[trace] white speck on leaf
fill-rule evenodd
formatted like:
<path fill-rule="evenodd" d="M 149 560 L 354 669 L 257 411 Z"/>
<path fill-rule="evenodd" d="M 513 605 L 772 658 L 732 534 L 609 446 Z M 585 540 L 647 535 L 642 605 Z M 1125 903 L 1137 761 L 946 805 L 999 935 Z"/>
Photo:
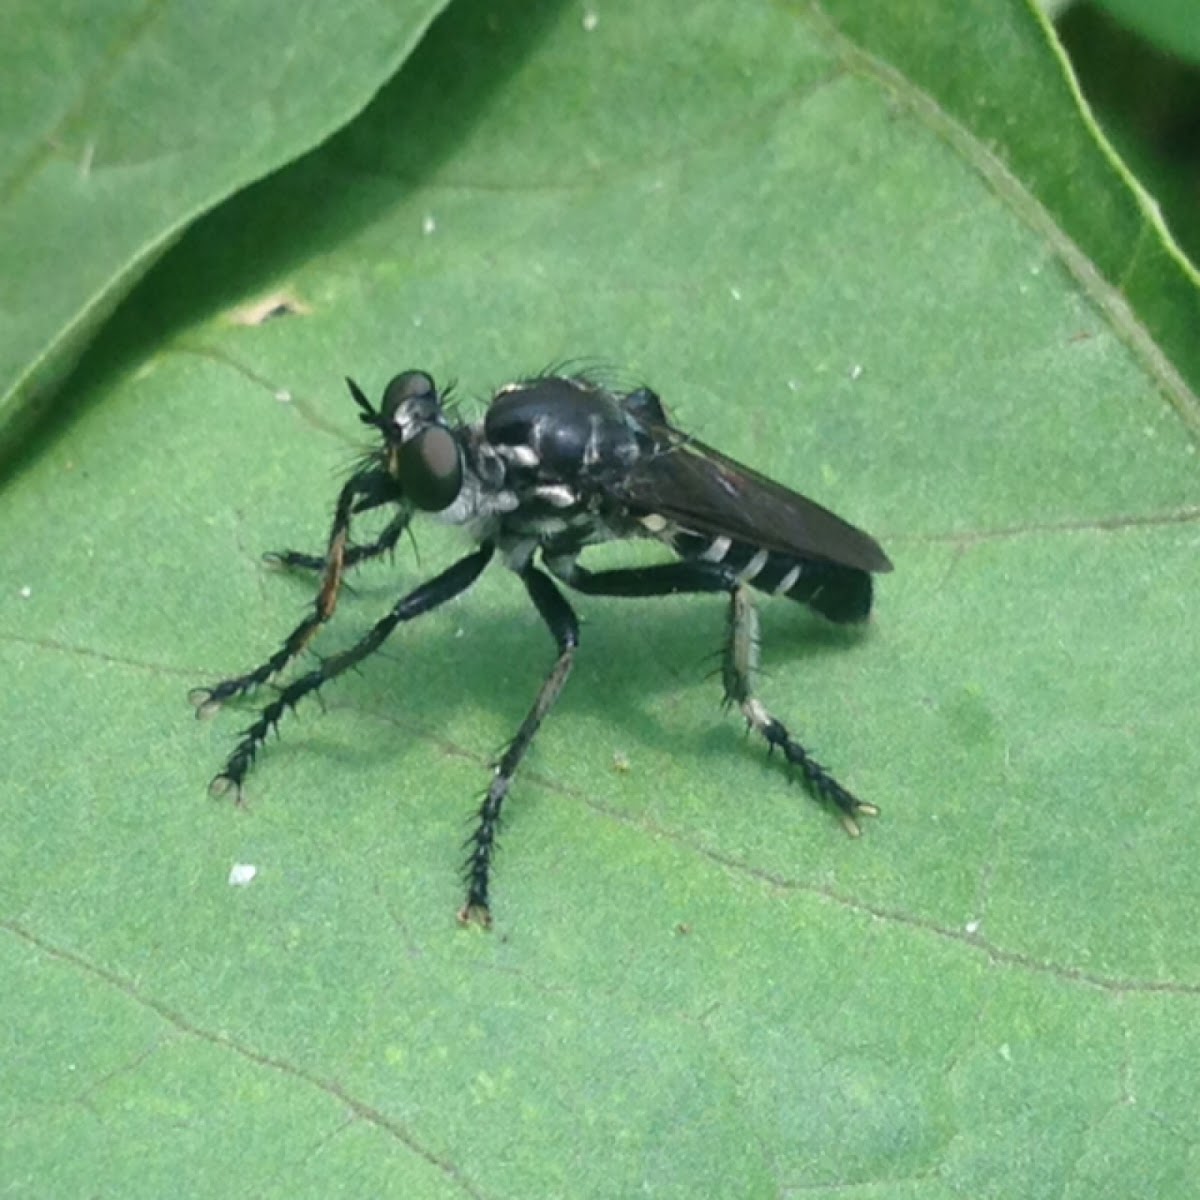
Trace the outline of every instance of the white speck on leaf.
<path fill-rule="evenodd" d="M 257 874 L 257 867 L 252 864 L 242 863 L 235 863 L 230 870 L 228 880 L 230 886 L 243 887 L 249 885 Z"/>

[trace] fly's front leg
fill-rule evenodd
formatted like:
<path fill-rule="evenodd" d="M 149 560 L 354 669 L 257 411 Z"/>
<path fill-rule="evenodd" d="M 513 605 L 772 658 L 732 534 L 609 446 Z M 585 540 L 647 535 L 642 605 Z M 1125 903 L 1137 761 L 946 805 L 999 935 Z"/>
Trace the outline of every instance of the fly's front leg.
<path fill-rule="evenodd" d="M 812 796 L 837 807 L 844 828 L 853 837 L 861 833 L 857 817 L 878 815 L 877 806 L 859 800 L 815 760 L 753 693 L 753 675 L 757 665 L 758 639 L 757 613 L 747 587 L 739 582 L 736 573 L 722 564 L 691 560 L 639 568 L 627 568 L 593 572 L 581 567 L 572 555 L 563 555 L 547 562 L 554 574 L 576 589 L 594 595 L 645 597 L 683 593 L 724 592 L 729 595 L 729 620 L 722 672 L 726 704 L 737 705 L 750 726 L 763 736 L 771 750 L 780 749 L 789 763 L 797 768 L 806 787 Z"/>
<path fill-rule="evenodd" d="M 737 584 L 730 593 L 727 639 L 722 662 L 722 674 L 726 705 L 737 705 L 749 726 L 764 737 L 770 751 L 780 749 L 787 761 L 799 770 L 805 786 L 814 797 L 837 807 L 843 827 L 856 838 L 861 832 L 857 817 L 879 815 L 877 806 L 861 801 L 843 786 L 793 738 L 783 723 L 773 716 L 753 693 L 753 676 L 758 664 L 759 629 L 757 612 L 748 588 Z"/>
<path fill-rule="evenodd" d="M 211 715 L 227 701 L 265 683 L 302 652 L 318 631 L 334 614 L 346 564 L 350 523 L 360 498 L 378 485 L 376 469 L 355 474 L 345 485 L 339 495 L 324 557 L 320 564 L 323 569 L 322 580 L 311 613 L 293 629 L 280 648 L 263 663 L 249 672 L 223 681 L 210 688 L 195 688 L 189 695 L 199 717 Z"/>
<path fill-rule="evenodd" d="M 278 697 L 261 710 L 258 717 L 243 733 L 242 738 L 210 786 L 212 793 L 219 796 L 232 789 L 239 795 L 243 781 L 267 736 L 289 708 L 294 709 L 301 700 L 337 676 L 352 668 L 380 647 L 398 625 L 430 611 L 458 595 L 472 585 L 493 555 L 493 544 L 485 543 L 480 549 L 460 560 L 441 574 L 406 595 L 354 645 L 323 660 L 317 668 L 296 678 L 280 689 Z"/>
<path fill-rule="evenodd" d="M 392 551 L 410 523 L 412 514 L 407 511 L 402 511 L 390 521 L 378 537 L 369 543 L 348 546 L 343 555 L 343 571 L 351 569 L 364 562 Z M 267 552 L 263 557 L 268 564 L 279 569 L 323 570 L 328 562 L 326 557 L 293 550 Z"/>
<path fill-rule="evenodd" d="M 487 927 L 490 922 L 488 894 L 491 862 L 494 854 L 502 807 L 515 773 L 542 722 L 554 704 L 569 676 L 578 642 L 578 621 L 569 604 L 546 575 L 528 566 L 521 576 L 531 598 L 555 639 L 559 653 L 530 710 L 496 766 L 493 778 L 479 811 L 477 828 L 468 841 L 469 853 L 465 867 L 467 897 L 458 919 L 465 924 L 474 920 Z"/>

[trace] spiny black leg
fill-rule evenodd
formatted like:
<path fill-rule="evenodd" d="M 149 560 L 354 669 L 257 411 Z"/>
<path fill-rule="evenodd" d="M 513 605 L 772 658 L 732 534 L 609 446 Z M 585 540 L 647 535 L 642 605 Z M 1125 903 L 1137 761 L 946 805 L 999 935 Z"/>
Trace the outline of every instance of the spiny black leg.
<path fill-rule="evenodd" d="M 339 495 L 328 540 L 326 556 L 321 562 L 324 572 L 312 612 L 291 631 L 278 651 L 258 667 L 242 675 L 221 682 L 211 688 L 198 688 L 189 693 L 189 698 L 196 707 L 197 717 L 212 715 L 226 701 L 244 693 L 265 682 L 280 671 L 303 650 L 335 610 L 344 572 L 350 523 L 358 499 L 378 486 L 378 469 L 368 469 L 350 477 Z"/>
<path fill-rule="evenodd" d="M 486 927 L 490 922 L 488 898 L 490 869 L 502 807 L 513 777 L 541 724 L 558 697 L 570 673 L 578 639 L 578 621 L 569 604 L 547 576 L 528 566 L 521 576 L 531 598 L 555 639 L 559 654 L 523 723 L 496 766 L 494 775 L 479 812 L 477 827 L 467 844 L 471 849 L 464 869 L 468 888 L 465 904 L 459 913 L 459 921 L 465 924 L 475 920 Z"/>
<path fill-rule="evenodd" d="M 729 625 L 722 670 L 726 704 L 736 704 L 751 727 L 761 733 L 771 749 L 780 748 L 788 762 L 798 768 L 810 795 L 837 807 L 844 828 L 853 837 L 861 833 L 857 817 L 878 815 L 878 808 L 855 797 L 803 748 L 753 694 L 753 675 L 757 665 L 758 635 L 757 615 L 748 588 L 739 583 L 735 572 L 721 564 L 690 560 L 641 568 L 623 568 L 594 572 L 580 566 L 570 553 L 548 560 L 548 566 L 561 580 L 587 594 L 632 597 L 646 597 L 679 593 L 724 591 L 730 594 Z"/>
<path fill-rule="evenodd" d="M 845 788 L 790 735 L 786 727 L 770 713 L 753 694 L 753 675 L 757 667 L 759 638 L 757 612 L 747 587 L 739 585 L 731 592 L 727 636 L 722 672 L 726 704 L 738 706 L 748 724 L 765 738 L 771 751 L 779 747 L 789 763 L 798 768 L 805 786 L 814 797 L 836 807 L 846 832 L 855 838 L 862 833 L 856 817 L 877 815 L 879 810 L 875 805 L 861 801 Z"/>
<path fill-rule="evenodd" d="M 392 551 L 411 521 L 412 512 L 402 511 L 392 519 L 376 539 L 369 543 L 347 547 L 343 557 L 343 570 L 349 570 L 366 561 Z M 326 557 L 293 550 L 267 552 L 263 557 L 270 565 L 283 569 L 323 570 L 326 565 Z"/>
<path fill-rule="evenodd" d="M 262 709 L 258 717 L 243 733 L 242 738 L 210 786 L 214 795 L 224 794 L 232 788 L 239 796 L 244 779 L 267 736 L 289 708 L 294 708 L 303 698 L 363 660 L 377 649 L 400 623 L 409 621 L 441 605 L 467 589 L 477 578 L 492 556 L 495 547 L 486 542 L 480 549 L 461 559 L 444 572 L 406 595 L 353 646 L 323 660 L 318 667 L 295 679 L 281 689 L 276 699 Z"/>

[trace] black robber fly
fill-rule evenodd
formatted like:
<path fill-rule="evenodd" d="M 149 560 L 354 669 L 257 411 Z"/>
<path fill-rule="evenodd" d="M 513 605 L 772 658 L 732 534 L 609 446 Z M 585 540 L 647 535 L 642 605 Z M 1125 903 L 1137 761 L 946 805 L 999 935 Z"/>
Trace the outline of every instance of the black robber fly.
<path fill-rule="evenodd" d="M 353 381 L 347 380 L 362 419 L 381 439 L 340 491 L 324 554 L 287 551 L 266 556 L 278 566 L 318 570 L 322 577 L 312 611 L 260 667 L 191 694 L 200 716 L 270 680 L 299 655 L 333 614 L 346 570 L 392 550 L 418 511 L 469 530 L 476 547 L 437 576 L 410 591 L 355 644 L 286 683 L 246 730 L 211 786 L 214 794 L 237 794 L 262 745 L 285 711 L 377 650 L 395 628 L 466 592 L 496 555 L 518 576 L 556 641 L 558 655 L 521 726 L 501 756 L 480 809 L 465 865 L 466 899 L 459 920 L 488 924 L 490 874 L 501 810 L 515 772 L 568 678 L 579 639 L 578 619 L 555 581 L 590 595 L 624 597 L 716 592 L 728 596 L 728 625 L 721 667 L 725 701 L 796 769 L 812 796 L 834 807 L 849 834 L 859 835 L 858 817 L 879 812 L 852 794 L 815 760 L 753 693 L 759 630 L 750 588 L 798 600 L 835 623 L 861 622 L 872 605 L 872 574 L 892 570 L 887 556 L 871 537 L 817 504 L 716 451 L 672 425 L 656 393 L 642 387 L 622 395 L 583 375 L 545 374 L 501 387 L 480 422 L 453 423 L 431 375 L 414 369 L 392 379 L 377 410 Z M 583 550 L 592 544 L 635 537 L 657 539 L 673 551 L 677 560 L 655 565 L 592 571 L 578 561 Z M 392 514 L 379 536 L 368 543 L 351 542 L 354 518 L 377 508 Z"/>

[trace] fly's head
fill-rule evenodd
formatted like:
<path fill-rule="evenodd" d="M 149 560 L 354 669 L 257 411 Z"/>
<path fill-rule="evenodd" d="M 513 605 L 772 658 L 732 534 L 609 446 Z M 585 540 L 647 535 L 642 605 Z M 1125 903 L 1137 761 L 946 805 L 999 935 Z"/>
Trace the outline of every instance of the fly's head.
<path fill-rule="evenodd" d="M 379 409 L 375 408 L 353 380 L 346 380 L 360 411 L 360 420 L 379 431 L 383 442 L 378 458 L 413 507 L 428 512 L 439 512 L 452 505 L 462 491 L 464 470 L 462 449 L 445 416 L 442 399 L 431 376 L 420 370 L 409 370 L 397 376 L 387 385 Z"/>

